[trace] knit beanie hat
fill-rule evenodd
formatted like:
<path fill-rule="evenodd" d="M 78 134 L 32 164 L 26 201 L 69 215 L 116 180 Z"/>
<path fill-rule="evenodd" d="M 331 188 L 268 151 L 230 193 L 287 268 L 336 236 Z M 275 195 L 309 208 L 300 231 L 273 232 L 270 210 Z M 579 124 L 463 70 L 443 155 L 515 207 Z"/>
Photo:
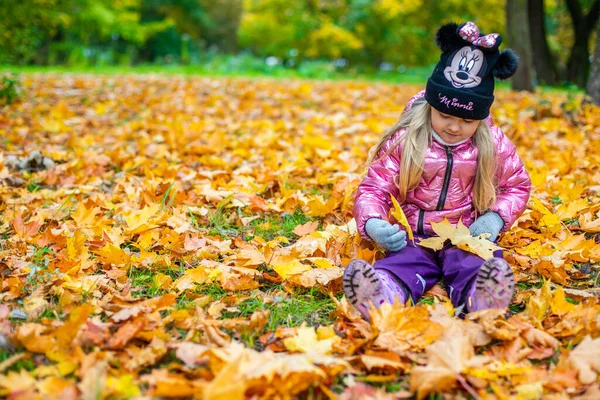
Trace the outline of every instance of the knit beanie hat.
<path fill-rule="evenodd" d="M 437 31 L 436 42 L 442 51 L 440 59 L 426 85 L 425 97 L 428 103 L 440 112 L 461 118 L 479 120 L 485 119 L 489 114 L 489 110 L 494 100 L 494 78 L 507 79 L 514 74 L 518 66 L 518 58 L 512 50 L 508 49 L 501 52 L 497 49 L 502 41 L 502 37 L 496 33 L 485 35 L 481 34 L 473 21 L 460 25 L 450 23 L 443 26 Z"/>

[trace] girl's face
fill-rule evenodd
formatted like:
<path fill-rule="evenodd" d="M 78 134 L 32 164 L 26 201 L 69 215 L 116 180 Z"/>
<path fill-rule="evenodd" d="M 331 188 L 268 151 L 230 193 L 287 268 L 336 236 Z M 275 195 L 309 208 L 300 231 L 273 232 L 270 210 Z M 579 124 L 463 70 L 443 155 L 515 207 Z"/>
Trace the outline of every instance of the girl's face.
<path fill-rule="evenodd" d="M 457 117 L 442 113 L 431 106 L 431 121 L 434 131 L 441 137 L 443 141 L 449 144 L 452 144 L 471 138 L 474 134 L 481 121 L 479 120 L 470 120 Z"/>

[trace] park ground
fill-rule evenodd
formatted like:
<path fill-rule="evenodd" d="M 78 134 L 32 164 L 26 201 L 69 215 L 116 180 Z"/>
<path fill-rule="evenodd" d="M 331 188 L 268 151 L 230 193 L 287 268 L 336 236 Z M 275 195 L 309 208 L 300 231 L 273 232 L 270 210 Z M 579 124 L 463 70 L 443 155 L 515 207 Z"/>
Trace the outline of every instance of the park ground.
<path fill-rule="evenodd" d="M 442 285 L 436 286 L 413 307 L 396 304 L 373 312 L 370 324 L 359 317 L 342 296 L 340 276 L 346 263 L 355 257 L 373 261 L 384 254 L 358 237 L 351 213 L 352 193 L 360 181 L 369 148 L 378 142 L 383 131 L 394 123 L 407 100 L 424 85 L 370 81 L 148 74 L 50 72 L 20 70 L 18 100 L 0 107 L 2 245 L 0 267 L 0 395 L 15 398 L 43 398 L 60 393 L 60 398 L 203 398 L 207 399 L 294 398 L 420 398 L 593 398 L 599 394 L 600 278 L 600 109 L 585 103 L 581 94 L 558 89 L 518 94 L 502 86 L 493 109 L 493 118 L 516 145 L 535 185 L 527 211 L 499 241 L 516 275 L 517 291 L 508 311 L 488 310 L 457 319 Z"/>

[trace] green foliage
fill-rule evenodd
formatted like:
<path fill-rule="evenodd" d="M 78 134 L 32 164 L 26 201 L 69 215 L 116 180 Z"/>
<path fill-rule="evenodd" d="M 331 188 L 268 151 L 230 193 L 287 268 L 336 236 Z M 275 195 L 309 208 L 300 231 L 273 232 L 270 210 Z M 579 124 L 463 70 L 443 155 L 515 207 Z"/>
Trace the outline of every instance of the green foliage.
<path fill-rule="evenodd" d="M 173 24 L 167 29 L 152 36 L 141 51 L 145 58 L 161 62 L 178 61 L 184 63 L 190 62 L 191 54 L 199 55 L 205 48 L 216 44 L 221 50 L 232 51 L 236 49 L 236 37 L 241 11 L 241 0 L 218 0 L 214 1 L 202 0 L 143 0 L 141 9 L 142 21 L 155 21 L 168 20 Z"/>
<path fill-rule="evenodd" d="M 503 32 L 504 0 L 485 0 L 475 3 L 453 0 L 441 2 L 432 0 L 339 0 L 327 2 L 304 0 L 292 2 L 285 0 L 247 0 L 239 34 L 241 44 L 264 56 L 274 56 L 289 60 L 296 58 L 301 61 L 307 58 L 345 58 L 355 61 L 375 63 L 390 62 L 399 65 L 421 65 L 434 62 L 439 53 L 432 38 L 441 24 L 452 20 L 459 21 L 473 20 L 489 30 Z"/>
<path fill-rule="evenodd" d="M 253 68 L 265 73 L 282 74 L 275 66 L 309 70 L 309 76 L 325 77 L 336 70 L 386 66 L 383 72 L 403 72 L 407 67 L 431 65 L 437 61 L 439 52 L 433 39 L 436 31 L 444 22 L 473 20 L 486 32 L 504 33 L 505 0 L 481 0 L 477 2 L 453 0 L 228 0 L 6 0 L 0 3 L 0 64 L 42 64 L 80 66 L 130 65 L 140 63 L 210 65 L 215 69 L 231 71 L 238 69 L 240 63 L 255 62 L 246 53 L 263 58 Z M 557 60 L 564 62 L 568 54 L 563 50 L 573 44 L 572 26 L 564 1 L 548 0 L 546 4 L 548 36 L 551 48 L 559 53 Z M 224 59 L 234 64 L 215 65 L 222 53 L 234 53 L 244 50 L 239 57 Z M 275 57 L 270 64 L 265 63 L 266 57 Z M 592 0 L 584 0 L 583 7 L 588 7 Z M 333 65 L 331 60 L 345 59 Z"/>
<path fill-rule="evenodd" d="M 20 97 L 22 92 L 21 85 L 16 74 L 11 76 L 5 75 L 0 78 L 0 104 L 11 104 Z"/>
<path fill-rule="evenodd" d="M 2 0 L 0 4 L 0 63 L 7 64 L 19 64 L 40 63 L 43 55 L 38 52 L 47 45 L 50 38 L 54 36 L 64 18 L 65 14 L 59 11 L 59 0 Z"/>

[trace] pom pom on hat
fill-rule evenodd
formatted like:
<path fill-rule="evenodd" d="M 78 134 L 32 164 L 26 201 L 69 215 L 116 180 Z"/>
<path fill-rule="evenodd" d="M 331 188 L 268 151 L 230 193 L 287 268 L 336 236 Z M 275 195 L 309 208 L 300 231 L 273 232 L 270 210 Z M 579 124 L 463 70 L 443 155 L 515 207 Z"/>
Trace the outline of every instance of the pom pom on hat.
<path fill-rule="evenodd" d="M 461 44 L 462 40 L 457 34 L 458 24 L 454 23 L 448 23 L 439 28 L 436 35 L 436 43 L 443 53 L 449 51 L 453 48 Z"/>
<path fill-rule="evenodd" d="M 519 63 L 519 57 L 511 49 L 507 49 L 500 52 L 498 60 L 495 65 L 492 71 L 494 77 L 503 80 L 510 78 L 516 71 L 518 67 Z"/>

